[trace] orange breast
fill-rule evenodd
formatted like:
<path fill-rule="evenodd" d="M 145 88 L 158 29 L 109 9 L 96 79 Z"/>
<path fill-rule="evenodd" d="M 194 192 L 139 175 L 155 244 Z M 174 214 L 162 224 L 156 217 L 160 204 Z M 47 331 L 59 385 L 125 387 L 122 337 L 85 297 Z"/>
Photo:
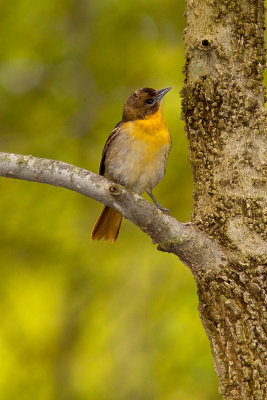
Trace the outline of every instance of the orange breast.
<path fill-rule="evenodd" d="M 124 126 L 128 133 L 138 139 L 147 143 L 152 151 L 156 151 L 158 147 L 161 147 L 162 145 L 166 145 L 171 143 L 171 139 L 169 131 L 166 125 L 160 108 L 156 113 L 146 118 L 141 120 L 131 121 L 127 122 Z"/>
<path fill-rule="evenodd" d="M 146 191 L 150 191 L 160 182 L 164 175 L 167 160 L 171 145 L 171 140 L 169 131 L 165 123 L 160 110 L 148 118 L 142 120 L 130 121 L 123 123 L 120 132 L 111 144 L 107 152 L 105 165 L 106 169 L 105 176 L 117 182 L 121 182 L 127 187 L 140 194 Z"/>

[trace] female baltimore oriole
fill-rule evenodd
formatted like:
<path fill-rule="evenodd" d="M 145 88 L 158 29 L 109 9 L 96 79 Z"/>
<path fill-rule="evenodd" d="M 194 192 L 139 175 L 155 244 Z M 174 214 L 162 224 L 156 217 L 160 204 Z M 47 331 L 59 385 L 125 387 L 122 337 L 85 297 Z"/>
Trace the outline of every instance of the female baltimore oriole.
<path fill-rule="evenodd" d="M 152 194 L 152 190 L 162 179 L 165 173 L 166 163 L 171 147 L 171 137 L 163 117 L 161 104 L 163 96 L 172 88 L 168 88 L 157 90 L 150 88 L 144 88 L 137 90 L 130 95 L 124 106 L 123 111 L 122 120 L 117 124 L 105 143 L 98 173 L 117 183 L 121 184 L 139 194 L 147 192 L 158 208 L 166 212 L 167 210 L 161 207 Z M 92 240 L 99 240 L 103 238 L 108 241 L 114 243 L 117 238 L 120 228 L 122 219 L 122 215 L 116 211 L 106 206 L 104 206 L 93 228 L 91 236 Z"/>

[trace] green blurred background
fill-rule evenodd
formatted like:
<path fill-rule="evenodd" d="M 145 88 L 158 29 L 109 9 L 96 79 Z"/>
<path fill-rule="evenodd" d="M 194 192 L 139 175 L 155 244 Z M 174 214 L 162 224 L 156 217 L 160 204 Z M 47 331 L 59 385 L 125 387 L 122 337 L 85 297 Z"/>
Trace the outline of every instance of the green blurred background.
<path fill-rule="evenodd" d="M 191 274 L 174 256 L 158 252 L 147 236 L 129 222 L 124 220 L 118 241 L 114 246 L 104 242 L 90 243 L 90 232 L 101 206 L 94 201 L 64 189 L 9 179 L 1 179 L 1 239 L 0 243 L 1 261 L 0 302 L 1 321 L 0 338 L 0 398 L 11 400 L 99 400 L 220 400 L 208 341 L 198 316 L 196 287 Z M 192 179 L 188 159 L 188 150 L 180 114 L 180 92 L 183 80 L 184 51 L 182 37 L 185 21 L 183 16 L 185 0 L 152 1 L 134 0 L 17 0 L 13 1 L 1 0 L 0 5 L 0 104 L 1 150 L 62 160 L 97 172 L 103 146 L 108 135 L 121 117 L 122 105 L 132 90 L 146 86 L 161 88 L 173 85 L 174 89 L 164 98 L 164 113 L 174 141 L 165 178 L 155 191 L 157 199 L 183 222 L 189 219 L 192 206 Z"/>

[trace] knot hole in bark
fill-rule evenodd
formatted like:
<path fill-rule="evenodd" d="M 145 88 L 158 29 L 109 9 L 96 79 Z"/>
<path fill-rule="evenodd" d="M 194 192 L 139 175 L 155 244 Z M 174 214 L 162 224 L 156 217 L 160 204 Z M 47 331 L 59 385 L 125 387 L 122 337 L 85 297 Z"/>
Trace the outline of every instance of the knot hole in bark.
<path fill-rule="evenodd" d="M 120 185 L 116 184 L 112 184 L 111 186 L 110 184 L 109 190 L 110 194 L 114 196 L 117 196 L 121 194 L 121 189 Z"/>
<path fill-rule="evenodd" d="M 203 41 L 202 39 L 202 46 L 206 47 L 210 45 L 210 43 L 208 39 L 204 39 Z"/>

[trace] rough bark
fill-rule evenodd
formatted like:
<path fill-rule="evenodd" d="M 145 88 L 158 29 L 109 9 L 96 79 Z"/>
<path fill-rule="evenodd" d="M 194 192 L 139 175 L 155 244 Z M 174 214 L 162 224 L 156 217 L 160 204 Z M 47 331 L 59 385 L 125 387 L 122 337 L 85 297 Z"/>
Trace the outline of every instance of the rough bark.
<path fill-rule="evenodd" d="M 218 271 L 212 269 L 197 280 L 200 315 L 210 341 L 216 370 L 220 381 L 220 391 L 224 399 L 261 400 L 267 398 L 266 387 L 266 315 L 266 291 L 264 275 L 267 260 L 266 229 L 267 214 L 266 205 L 266 135 L 263 76 L 265 62 L 264 39 L 264 0 L 187 0 L 187 27 L 185 33 L 186 54 L 185 81 L 183 92 L 183 114 L 185 119 L 195 186 L 192 222 L 202 231 L 218 242 L 225 253 L 229 254 L 228 265 Z"/>

